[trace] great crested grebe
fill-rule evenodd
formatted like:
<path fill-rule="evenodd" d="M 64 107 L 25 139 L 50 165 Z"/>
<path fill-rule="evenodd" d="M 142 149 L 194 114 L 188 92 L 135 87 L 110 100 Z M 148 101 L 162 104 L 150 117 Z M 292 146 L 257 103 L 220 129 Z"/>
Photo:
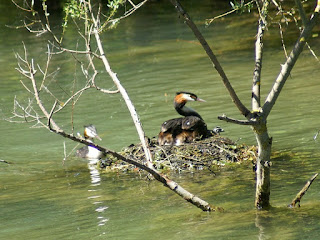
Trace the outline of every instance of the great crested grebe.
<path fill-rule="evenodd" d="M 78 157 L 92 159 L 99 159 L 103 157 L 104 155 L 103 153 L 93 146 L 84 146 L 76 151 L 76 156 Z M 102 140 L 97 133 L 96 127 L 94 125 L 90 124 L 91 125 L 84 126 L 84 137 L 88 142 L 92 142 L 93 144 L 93 139 L 95 138 L 101 141 Z"/>
<path fill-rule="evenodd" d="M 188 143 L 193 141 L 194 139 L 199 138 L 207 137 L 210 133 L 207 128 L 207 126 L 200 115 L 194 110 L 185 106 L 188 101 L 193 101 L 206 102 L 202 99 L 198 98 L 195 94 L 188 92 L 177 92 L 174 101 L 174 106 L 176 110 L 180 115 L 185 116 L 182 118 L 177 118 L 166 121 L 162 124 L 160 132 L 158 136 L 158 145 L 180 145 L 184 143 Z"/>

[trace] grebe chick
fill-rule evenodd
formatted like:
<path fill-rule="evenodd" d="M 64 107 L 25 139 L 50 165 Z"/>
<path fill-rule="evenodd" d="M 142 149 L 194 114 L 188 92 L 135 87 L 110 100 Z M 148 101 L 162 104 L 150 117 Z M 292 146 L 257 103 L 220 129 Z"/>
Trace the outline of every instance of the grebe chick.
<path fill-rule="evenodd" d="M 76 151 L 76 156 L 78 157 L 90 159 L 99 159 L 105 156 L 103 153 L 93 146 L 84 146 Z M 91 125 L 84 126 L 84 137 L 88 142 L 92 142 L 93 144 L 93 139 L 95 138 L 101 141 L 102 140 L 98 134 L 97 133 L 96 127 L 94 125 L 90 124 Z"/>
<path fill-rule="evenodd" d="M 162 124 L 160 132 L 158 136 L 158 145 L 180 145 L 184 143 L 191 143 L 194 139 L 199 138 L 207 137 L 209 133 L 207 126 L 200 115 L 194 110 L 184 105 L 189 101 L 193 101 L 206 102 L 202 99 L 198 98 L 195 94 L 188 92 L 177 92 L 174 101 L 174 106 L 176 110 L 180 115 L 185 116 L 182 118 L 176 118 L 166 121 Z"/>

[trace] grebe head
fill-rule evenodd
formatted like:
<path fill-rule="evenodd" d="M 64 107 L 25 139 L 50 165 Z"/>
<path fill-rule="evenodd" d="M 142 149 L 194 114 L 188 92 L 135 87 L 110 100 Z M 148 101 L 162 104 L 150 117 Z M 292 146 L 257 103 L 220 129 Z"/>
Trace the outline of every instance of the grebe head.
<path fill-rule="evenodd" d="M 102 140 L 98 134 L 97 133 L 96 127 L 93 125 L 91 124 L 83 127 L 85 128 L 84 132 L 84 135 L 85 139 L 91 139 L 96 138 L 101 141 Z"/>
<path fill-rule="evenodd" d="M 196 111 L 191 108 L 185 106 L 188 101 L 194 101 L 205 102 L 205 100 L 198 98 L 197 95 L 194 94 L 189 92 L 177 92 L 175 97 L 174 100 L 174 107 L 179 114 L 183 116 L 196 116 L 202 119 L 202 118 Z"/>
<path fill-rule="evenodd" d="M 193 101 L 206 102 L 206 101 L 197 97 L 197 95 L 193 94 L 193 93 L 181 91 L 182 92 L 177 92 L 175 98 L 174 97 L 174 102 L 179 103 L 177 104 L 181 104 L 185 103 L 184 104 L 188 101 Z"/>

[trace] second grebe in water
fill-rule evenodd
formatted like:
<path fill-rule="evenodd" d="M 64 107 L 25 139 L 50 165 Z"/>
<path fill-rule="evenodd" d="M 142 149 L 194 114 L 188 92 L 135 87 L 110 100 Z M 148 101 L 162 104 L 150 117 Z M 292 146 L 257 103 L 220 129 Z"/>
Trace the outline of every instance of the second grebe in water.
<path fill-rule="evenodd" d="M 83 158 L 94 159 L 99 159 L 105 156 L 104 155 L 100 150 L 99 150 L 93 146 L 84 146 L 76 151 L 76 156 Z M 91 125 L 84 126 L 84 138 L 88 141 L 93 143 L 93 139 L 95 138 L 101 141 L 102 140 L 98 134 L 97 133 L 96 127 L 94 125 L 90 124 Z"/>

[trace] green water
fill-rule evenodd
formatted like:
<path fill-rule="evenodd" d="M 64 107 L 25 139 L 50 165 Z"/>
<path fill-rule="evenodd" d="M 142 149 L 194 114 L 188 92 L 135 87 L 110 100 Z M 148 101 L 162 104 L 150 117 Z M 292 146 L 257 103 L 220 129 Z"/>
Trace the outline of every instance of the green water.
<path fill-rule="evenodd" d="M 0 158 L 12 164 L 0 163 L 0 214 L 1 218 L 0 233 L 1 239 L 312 239 L 318 239 L 320 235 L 320 186 L 317 179 L 302 200 L 302 207 L 298 209 L 287 209 L 286 207 L 308 178 L 320 170 L 319 153 L 320 144 L 312 139 L 320 127 L 318 119 L 320 114 L 318 91 L 320 87 L 320 66 L 308 52 L 304 51 L 284 89 L 269 119 L 270 134 L 273 138 L 274 151 L 278 151 L 277 157 L 273 159 L 271 195 L 271 202 L 274 208 L 267 212 L 256 212 L 253 204 L 255 187 L 254 174 L 249 163 L 216 169 L 215 175 L 208 171 L 171 175 L 173 179 L 189 190 L 211 203 L 225 208 L 225 213 L 205 213 L 185 202 L 156 181 L 150 182 L 136 174 L 120 174 L 100 173 L 86 161 L 75 158 L 72 154 L 63 162 L 65 140 L 68 155 L 76 145 L 43 129 L 31 128 L 33 124 L 15 124 L 0 120 L 1 137 Z M 126 88 L 137 109 L 147 135 L 154 136 L 158 133 L 160 124 L 165 120 L 177 116 L 172 106 L 172 99 L 176 91 L 192 91 L 208 102 L 191 104 L 206 121 L 209 127 L 219 125 L 225 129 L 224 135 L 236 141 L 255 144 L 250 128 L 219 122 L 216 117 L 224 113 L 231 117 L 241 117 L 231 101 L 216 72 L 192 34 L 169 5 L 150 3 L 141 11 L 121 23 L 117 29 L 106 33 L 102 36 L 111 65 Z M 250 102 L 253 65 L 253 46 L 256 29 L 255 25 L 241 24 L 249 16 L 243 15 L 201 29 L 209 42 L 242 100 L 249 106 Z M 3 26 L 18 24 L 20 16 L 16 16 L 16 9 L 8 3 L 0 3 L 0 11 L 8 13 L 0 17 L 0 84 L 0 119 L 11 117 L 14 95 L 23 100 L 28 96 L 19 82 L 22 78 L 15 69 L 17 65 L 14 52 L 23 53 L 22 40 L 30 50 L 30 54 L 38 63 L 43 64 L 46 44 L 42 42 L 43 37 L 36 37 L 23 30 L 15 30 Z M 82 125 L 90 123 L 95 124 L 103 140 L 100 144 L 116 150 L 139 141 L 125 105 L 120 96 L 97 94 L 93 90 L 84 94 L 75 109 L 74 119 L 75 131 L 82 131 Z M 280 42 L 276 35 L 267 37 L 264 65 L 262 93 L 267 94 L 284 58 Z M 79 86 L 83 80 L 80 73 L 75 71 L 76 62 L 65 55 L 55 60 L 53 70 L 57 67 L 61 68 L 52 85 L 53 91 L 61 98 L 65 97 L 60 87 L 77 77 Z M 190 13 L 199 25 L 203 19 L 212 16 L 214 7 L 203 6 L 202 12 L 190 4 Z M 57 116 L 57 122 L 70 131 L 70 115 L 64 112 Z M 78 37 L 74 31 L 65 38 L 71 48 L 75 46 Z M 113 87 L 112 83 L 101 73 L 98 80 L 105 88 Z M 310 43 L 316 53 L 320 54 L 319 39 L 315 38 Z"/>

